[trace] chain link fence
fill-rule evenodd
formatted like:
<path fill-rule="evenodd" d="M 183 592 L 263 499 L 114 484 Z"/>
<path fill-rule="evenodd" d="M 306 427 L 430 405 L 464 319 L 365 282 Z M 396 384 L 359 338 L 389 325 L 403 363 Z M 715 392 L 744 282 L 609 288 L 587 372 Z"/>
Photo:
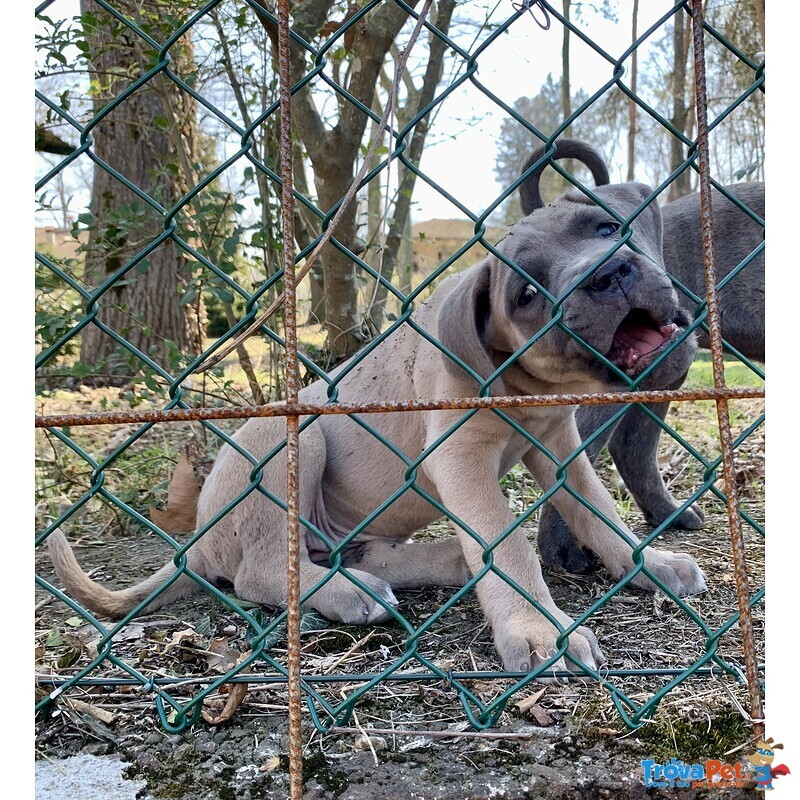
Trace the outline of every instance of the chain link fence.
<path fill-rule="evenodd" d="M 129 7 L 100 0 L 82 15 L 83 47 L 92 48 L 103 29 L 134 43 L 142 58 L 108 96 L 95 85 L 93 113 L 74 116 L 53 90 L 36 93 L 49 118 L 66 126 L 76 145 L 67 147 L 36 184 L 41 197 L 75 164 L 92 162 L 95 173 L 123 186 L 138 203 L 149 232 L 131 249 L 105 253 L 107 271 L 101 281 L 44 251 L 36 255 L 43 296 L 69 291 L 75 302 L 39 347 L 37 366 L 43 376 L 57 364 L 84 378 L 76 352 L 89 334 L 113 341 L 118 353 L 159 388 L 148 408 L 41 414 L 36 421 L 52 447 L 69 450 L 85 467 L 83 487 L 75 483 L 36 534 L 37 549 L 58 529 L 68 534 L 85 509 L 98 501 L 135 524 L 142 553 L 153 536 L 171 549 L 175 572 L 111 626 L 47 577 L 37 573 L 37 586 L 97 631 L 96 656 L 73 667 L 66 661 L 56 675 L 39 674 L 40 710 L 74 687 L 141 687 L 152 696 L 164 729 L 176 732 L 200 719 L 204 702 L 224 686 L 296 684 L 289 710 L 298 725 L 301 696 L 317 729 L 345 726 L 377 686 L 433 682 L 460 699 L 465 717 L 476 729 L 492 726 L 514 696 L 567 660 L 571 671 L 602 684 L 627 726 L 638 727 L 670 692 L 691 678 L 729 676 L 750 689 L 750 714 L 757 723 L 761 718 L 759 668 L 749 610 L 763 603 L 764 589 L 749 583 L 742 536 L 764 538 L 759 505 L 738 503 L 735 454 L 764 423 L 761 413 L 732 436 L 728 401 L 764 397 L 761 386 L 726 386 L 722 350 L 762 380 L 762 369 L 722 337 L 718 295 L 763 258 L 763 242 L 718 282 L 713 271 L 713 222 L 709 200 L 712 185 L 761 227 L 764 220 L 710 176 L 708 135 L 735 121 L 764 90 L 764 65 L 706 22 L 698 24 L 687 2 L 670 7 L 621 54 L 605 52 L 578 23 L 547 2 L 509 4 L 507 17 L 480 32 L 471 48 L 439 28 L 443 10 L 386 0 L 354 5 L 339 23 L 294 16 L 290 27 L 269 5 L 253 1 L 225 9 L 218 1 L 184 9 L 179 4 L 157 21 L 131 15 Z M 495 553 L 562 488 L 595 514 L 602 513 L 568 484 L 568 465 L 608 433 L 633 405 L 689 454 L 696 480 L 681 506 L 631 547 L 634 569 L 580 605 L 567 626 L 495 564 Z M 529 274 L 487 235 L 488 219 L 545 163 L 618 220 L 619 239 L 558 297 L 535 284 L 550 306 L 550 320 L 486 377 L 450 350 L 412 316 L 442 277 L 451 274 L 477 245 L 529 282 Z M 685 332 L 646 370 L 633 378 L 568 326 L 563 305 L 630 240 L 647 207 L 664 199 L 674 182 L 698 173 L 704 197 L 702 217 L 709 289 L 707 298 L 673 277 L 673 285 L 695 308 Z M 290 115 L 304 113 L 297 100 L 315 93 L 335 106 L 334 119 L 356 112 L 381 135 L 367 142 L 351 194 L 360 198 L 393 167 L 442 193 L 473 224 L 473 235 L 414 285 L 402 286 L 355 241 L 337 236 L 339 220 L 354 204 L 343 196 L 328 207 L 298 182 Z M 407 492 L 422 499 L 483 547 L 483 567 L 462 587 L 437 595 L 442 602 L 423 618 L 407 615 L 344 565 L 359 536 Z M 523 499 L 512 526 L 488 542 L 435 496 L 421 478 L 426 460 L 476 415 L 488 410 L 552 461 L 556 484 Z M 205 441 L 234 448 L 252 466 L 246 487 L 182 543 L 144 514 L 143 505 L 108 478 L 151 431 L 189 420 L 203 428 Z M 298 597 L 289 590 L 288 610 L 271 615 L 236 598 L 190 568 L 188 554 L 236 505 L 253 498 L 289 511 L 289 533 L 296 549 L 303 529 L 327 551 L 328 575 Z M 415 138 L 453 94 L 466 86 L 478 91 L 525 131 L 543 154 L 477 214 L 423 171 Z M 680 164 L 625 218 L 555 159 L 557 140 L 609 95 L 625 98 L 681 150 Z M 332 537 L 298 502 L 298 441 L 328 415 L 345 415 L 404 464 L 404 478 L 369 515 L 340 538 Z M 99 154 L 98 143 L 119 110 L 152 87 L 230 130 L 240 143 L 221 160 L 175 169 L 177 193 L 154 196 Z M 249 648 L 212 679 L 147 669 L 120 651 L 120 636 L 135 617 L 186 575 L 245 626 Z M 478 66 L 533 14 L 530 41 L 565 28 L 605 62 L 608 79 L 548 131 L 482 84 Z M 432 656 L 428 641 L 447 636 L 447 622 L 467 604 L 486 575 L 502 580 L 558 628 L 557 649 L 526 673 L 456 667 Z M 183 305 L 198 304 L 198 286 L 235 310 L 226 331 L 170 363 L 163 351 L 149 351 L 103 313 L 123 285 L 143 281 L 161 249 L 178 251 L 193 270 Z M 612 643 L 604 643 L 609 662 L 602 670 L 583 662 L 568 649 L 571 634 L 613 608 L 640 573 L 646 574 L 683 614 L 701 651 L 700 657 L 667 659 L 661 668 L 618 668 Z M 711 624 L 689 599 L 675 595 L 644 563 L 643 547 L 659 543 L 678 516 L 704 498 L 728 508 L 738 602 Z M 269 55 L 282 70 L 281 97 L 237 117 L 200 89 L 187 63 L 186 41 L 223 12 L 262 25 L 275 45 Z M 390 12 L 398 19 L 394 60 L 411 55 L 415 37 L 442 48 L 456 67 L 415 114 L 395 125 L 378 106 L 350 92 L 339 69 L 368 22 Z M 359 280 L 388 297 L 386 320 L 358 352 L 332 371 L 298 335 L 295 281 L 331 262 L 333 252 L 345 257 Z M 401 634 L 403 646 L 381 667 L 348 673 L 347 658 L 318 671 L 300 670 L 301 629 L 328 624 L 301 609 L 336 576 L 370 596 Z M 203 247 L 201 205 L 230 168 L 244 170 L 280 198 L 267 233 L 277 268 L 245 285 L 230 268 L 230 251 Z M 410 330 L 473 377 L 479 387 L 468 397 L 340 401 L 340 385 L 371 358 L 384 356 L 392 336 Z M 694 34 L 693 69 L 698 109 L 695 126 L 678 127 L 631 86 L 627 73 L 630 57 L 679 18 Z M 605 394 L 498 395 L 496 388 L 521 357 L 553 330 L 578 342 L 617 376 L 619 389 Z M 240 350 L 249 331 L 268 343 L 273 365 L 286 363 L 287 375 L 253 404 L 197 403 L 196 385 L 225 353 Z M 622 404 L 577 451 L 558 459 L 520 423 L 513 409 L 580 404 Z M 712 351 L 713 387 L 641 389 L 649 376 L 695 332 L 707 336 Z M 421 414 L 433 409 L 464 409 L 462 417 L 417 453 L 406 453 L 382 434 L 379 414 Z M 705 451 L 644 403 L 714 400 L 718 411 L 718 446 Z M 736 61 L 736 71 L 747 75 L 746 89 L 707 109 L 702 43 Z M 284 416 L 289 424 L 287 437 L 265 456 L 247 452 L 224 420 Z M 290 478 L 286 497 L 269 490 L 262 479 L 269 465 L 287 459 Z M 35 11 L 49 26 L 42 48 L 60 62 L 59 24 L 48 16 L 49 1 Z M 81 433 L 94 424 L 107 426 L 110 450 L 82 444 Z M 721 650 L 720 641 L 740 627 L 745 667 Z M 320 402 L 298 393 L 300 371 L 324 384 Z M 656 692 L 629 691 L 636 679 L 656 675 L 664 679 Z M 267 124 L 283 137 L 271 156 L 258 132 Z M 501 689 L 487 699 L 474 687 L 478 681 L 497 681 Z M 106 226 L 96 207 L 79 223 Z M 135 327 L 143 309 L 125 308 Z"/>

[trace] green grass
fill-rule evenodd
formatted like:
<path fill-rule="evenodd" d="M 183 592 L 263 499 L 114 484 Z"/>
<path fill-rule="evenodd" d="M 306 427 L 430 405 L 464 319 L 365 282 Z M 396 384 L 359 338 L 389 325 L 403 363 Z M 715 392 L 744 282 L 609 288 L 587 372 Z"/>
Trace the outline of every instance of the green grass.
<path fill-rule="evenodd" d="M 765 383 L 748 365 L 729 357 L 725 362 L 725 382 L 728 387 L 761 387 Z M 713 388 L 713 369 L 710 354 L 702 353 L 692 364 L 687 379 L 682 387 L 683 389 L 706 388 Z"/>

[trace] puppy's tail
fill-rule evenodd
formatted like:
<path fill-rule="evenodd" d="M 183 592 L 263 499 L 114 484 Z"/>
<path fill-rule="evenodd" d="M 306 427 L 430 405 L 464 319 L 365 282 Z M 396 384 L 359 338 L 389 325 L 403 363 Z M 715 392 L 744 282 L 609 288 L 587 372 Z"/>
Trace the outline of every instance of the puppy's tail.
<path fill-rule="evenodd" d="M 583 141 L 565 138 L 555 141 L 556 149 L 550 160 L 569 159 L 574 159 L 583 163 L 591 172 L 596 186 L 607 185 L 610 179 L 607 166 L 603 157 L 596 149 Z M 549 162 L 545 162 L 532 172 L 519 187 L 521 207 L 526 216 L 544 205 L 540 192 L 539 184 L 542 173 Z M 543 157 L 545 151 L 545 147 L 539 147 L 526 161 L 521 170 L 522 175 Z"/>
<path fill-rule="evenodd" d="M 135 586 L 123 590 L 111 591 L 92 580 L 82 569 L 76 559 L 69 543 L 61 530 L 57 527 L 47 538 L 49 553 L 57 574 L 70 596 L 97 614 L 113 619 L 122 618 L 175 574 L 176 568 L 170 561 L 154 574 Z M 149 613 L 173 601 L 190 595 L 199 589 L 198 584 L 188 576 L 182 574 L 141 612 Z M 201 573 L 198 555 L 194 555 L 190 549 L 187 553 L 187 566 Z"/>

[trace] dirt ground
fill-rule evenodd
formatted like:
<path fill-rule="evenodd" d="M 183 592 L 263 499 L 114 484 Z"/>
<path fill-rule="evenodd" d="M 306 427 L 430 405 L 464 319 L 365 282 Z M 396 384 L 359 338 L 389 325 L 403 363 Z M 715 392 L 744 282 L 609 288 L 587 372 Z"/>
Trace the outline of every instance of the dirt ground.
<path fill-rule="evenodd" d="M 482 798 L 635 798 L 716 796 L 709 790 L 644 789 L 641 760 L 696 762 L 715 757 L 732 763 L 743 758 L 752 742 L 742 711 L 748 698 L 736 678 L 719 672 L 686 678 L 664 697 L 652 719 L 633 731 L 624 725 L 607 689 L 590 680 L 527 685 L 509 701 L 497 724 L 486 732 L 469 729 L 457 692 L 445 681 L 396 680 L 378 685 L 360 700 L 346 728 L 323 734 L 314 728 L 307 710 L 304 715 L 304 798 L 476 800 Z M 43 706 L 37 718 L 36 757 L 56 760 L 76 753 L 115 754 L 130 764 L 128 776 L 146 780 L 148 796 L 156 798 L 283 798 L 288 794 L 287 699 L 284 684 L 254 679 L 232 718 L 218 726 L 205 721 L 177 734 L 166 733 L 159 724 L 152 691 L 134 685 L 73 687 Z M 114 637 L 112 654 L 146 678 L 170 679 L 169 692 L 184 703 L 215 681 L 231 661 L 251 647 L 247 622 L 215 598 L 202 594 L 131 622 Z M 602 644 L 610 670 L 683 670 L 703 657 L 709 635 L 677 603 L 665 597 L 626 590 L 595 612 L 588 623 Z M 126 586 L 165 562 L 169 549 L 119 509 L 92 499 L 64 527 L 85 570 L 111 586 Z M 342 627 L 314 618 L 303 636 L 303 673 L 309 676 L 370 676 L 390 667 L 403 653 L 406 633 L 397 623 L 373 628 Z M 668 531 L 656 545 L 690 553 L 706 572 L 709 591 L 686 602 L 711 632 L 721 629 L 736 612 L 736 589 L 725 510 L 719 501 L 705 500 L 706 525 L 697 532 Z M 97 629 L 42 587 L 37 585 L 36 628 L 37 701 L 53 690 L 50 681 L 70 677 L 89 666 L 96 655 Z M 165 502 L 168 479 L 188 428 L 157 426 L 133 445 L 108 473 L 107 486 L 140 513 Z M 468 594 L 420 639 L 419 652 L 444 672 L 491 672 L 499 668 L 490 635 L 473 594 Z M 38 513 L 42 524 L 78 500 L 91 484 L 86 464 L 48 436 L 39 442 L 41 492 Z M 763 524 L 763 425 L 737 451 L 737 473 L 743 510 Z M 613 584 L 601 570 L 585 577 L 554 572 L 545 577 L 559 606 L 573 615 L 583 612 Z M 685 404 L 669 419 L 705 456 L 714 453 L 713 405 Z M 670 489 L 680 497 L 703 478 L 674 442 L 663 441 L 661 461 Z M 398 593 L 401 612 L 416 628 L 453 593 L 450 589 Z M 607 680 L 640 706 L 666 686 L 675 675 L 610 676 Z M 753 589 L 763 586 L 763 536 L 745 524 L 746 550 Z M 312 683 L 326 701 L 335 705 L 365 682 L 363 677 Z M 526 475 L 518 473 L 503 481 L 512 507 L 525 507 L 537 492 Z M 733 668 L 744 668 L 737 624 L 720 636 L 718 654 Z M 477 676 L 464 683 L 485 704 L 497 697 L 513 683 Z M 81 441 L 96 457 L 131 432 L 127 430 L 86 432 L 97 439 Z M 764 410 L 760 400 L 738 403 L 732 421 L 740 432 Z M 621 488 L 617 500 L 627 522 L 641 534 L 649 530 Z M 221 712 L 229 696 L 225 687 L 206 698 L 205 708 L 211 720 Z M 57 586 L 45 549 L 37 549 L 37 576 Z M 125 670 L 105 661 L 89 673 L 92 678 L 127 677 Z M 754 606 L 759 661 L 763 663 L 763 603 Z M 283 663 L 286 641 L 276 636 L 268 653 Z M 725 798 L 755 796 L 751 788 L 724 791 Z M 600 471 L 609 486 L 617 481 L 607 462 Z M 262 662 L 252 668 L 252 676 L 273 674 Z M 446 526 L 432 526 L 424 535 L 447 535 Z M 535 542 L 534 521 L 524 529 Z M 402 670 L 423 669 L 412 660 Z"/>

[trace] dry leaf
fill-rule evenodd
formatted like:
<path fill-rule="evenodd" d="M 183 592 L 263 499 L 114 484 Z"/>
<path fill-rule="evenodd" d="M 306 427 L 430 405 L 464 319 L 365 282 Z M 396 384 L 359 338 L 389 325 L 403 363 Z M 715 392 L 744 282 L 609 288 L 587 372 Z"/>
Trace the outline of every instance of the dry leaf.
<path fill-rule="evenodd" d="M 547 711 L 540 706 L 534 706 L 527 710 L 528 715 L 541 727 L 547 727 L 552 725 L 554 721 Z"/>
<path fill-rule="evenodd" d="M 77 712 L 82 713 L 86 713 L 106 724 L 112 724 L 115 720 L 115 716 L 110 712 L 80 700 L 72 698 L 64 698 L 67 705 Z"/>
<path fill-rule="evenodd" d="M 171 637 L 169 642 L 165 646 L 163 652 L 166 653 L 171 649 L 183 643 L 184 641 L 192 639 L 197 636 L 196 630 L 189 628 L 175 632 Z"/>
<path fill-rule="evenodd" d="M 83 651 L 81 647 L 72 647 L 61 655 L 56 662 L 58 669 L 67 669 L 78 661 Z"/>
<path fill-rule="evenodd" d="M 194 531 L 195 527 L 197 506 L 200 488 L 199 484 L 187 455 L 183 452 L 179 459 L 168 488 L 167 510 L 162 511 L 154 507 L 150 508 L 150 518 L 159 528 L 168 533 L 181 533 Z"/>
<path fill-rule="evenodd" d="M 279 767 L 280 763 L 280 759 L 277 755 L 269 758 L 264 762 L 259 769 L 260 772 L 268 772 L 275 771 Z"/>
<path fill-rule="evenodd" d="M 189 462 L 193 468 L 198 484 L 198 489 L 202 487 L 214 463 L 214 458 L 208 455 L 203 444 L 196 436 L 192 436 L 184 448 L 184 452 Z"/>
<path fill-rule="evenodd" d="M 547 687 L 544 687 L 517 702 L 515 705 L 519 712 L 525 714 L 532 708 L 545 692 Z"/>
<path fill-rule="evenodd" d="M 597 735 L 604 736 L 609 736 L 614 737 L 619 735 L 621 731 L 611 728 L 603 727 L 599 727 L 593 730 Z"/>
<path fill-rule="evenodd" d="M 220 687 L 221 692 L 227 689 L 227 698 L 222 711 L 217 714 L 213 714 L 205 709 L 204 707 L 201 712 L 203 718 L 209 725 L 218 725 L 230 719 L 234 714 L 243 701 L 249 689 L 249 685 L 245 683 L 235 683 L 231 684 L 226 684 Z M 237 663 L 241 663 L 251 655 L 250 650 L 240 654 Z M 212 700 L 203 705 L 213 708 L 215 704 Z"/>
<path fill-rule="evenodd" d="M 114 641 L 137 641 L 143 638 L 145 634 L 145 626 L 141 623 L 131 623 L 125 627 L 114 636 Z M 92 635 L 96 634 L 96 630 L 94 626 L 90 626 L 90 631 Z M 80 634 L 83 630 L 81 628 Z"/>
<path fill-rule="evenodd" d="M 208 668 L 216 672 L 222 673 L 226 672 L 236 665 L 242 653 L 237 649 L 229 647 L 227 638 L 221 637 L 211 641 L 207 648 L 207 660 Z"/>
<path fill-rule="evenodd" d="M 249 688 L 248 684 L 244 683 L 237 683 L 232 685 L 228 693 L 227 701 L 221 712 L 217 715 L 211 714 L 204 708 L 201 713 L 204 720 L 211 725 L 218 725 L 230 719 L 244 700 Z"/>
<path fill-rule="evenodd" d="M 496 685 L 488 681 L 473 681 L 470 685 L 470 690 L 482 701 L 486 702 L 491 700 L 499 694 L 499 690 Z"/>

